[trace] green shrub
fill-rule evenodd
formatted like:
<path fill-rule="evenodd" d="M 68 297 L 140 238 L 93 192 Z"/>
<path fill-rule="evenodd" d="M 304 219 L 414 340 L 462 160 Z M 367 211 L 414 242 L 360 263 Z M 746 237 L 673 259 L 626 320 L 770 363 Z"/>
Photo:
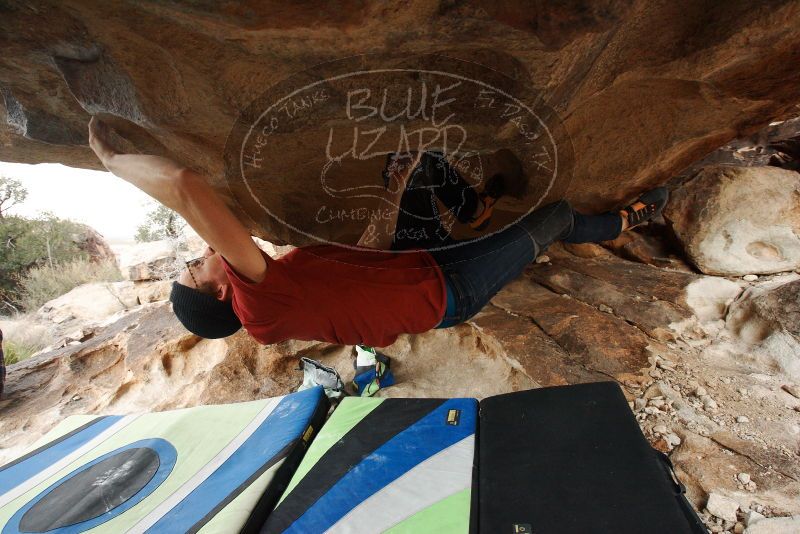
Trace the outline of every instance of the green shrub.
<path fill-rule="evenodd" d="M 3 342 L 3 348 L 5 361 L 6 365 L 10 365 L 26 359 L 43 348 L 45 346 L 39 347 L 5 339 Z"/>
<path fill-rule="evenodd" d="M 137 232 L 135 236 L 135 242 L 140 243 L 149 242 L 164 239 L 170 239 L 174 240 L 180 238 L 182 230 L 187 224 L 183 218 L 174 211 L 162 205 L 158 205 L 155 209 L 151 210 L 147 215 L 145 222 L 137 228 Z"/>
<path fill-rule="evenodd" d="M 0 323 L 4 337 L 3 344 L 7 364 L 15 363 L 27 358 L 51 344 L 55 341 L 48 326 L 37 322 L 33 316 L 26 314 L 19 314 L 11 317 L 1 318 Z"/>
<path fill-rule="evenodd" d="M 93 282 L 110 282 L 122 280 L 121 274 L 115 263 L 111 262 L 94 263 L 84 259 L 78 259 L 51 266 L 47 264 L 30 269 L 20 280 L 20 289 L 16 301 L 23 310 L 30 311 L 35 311 L 48 301 L 60 296 L 80 285 Z"/>
<path fill-rule="evenodd" d="M 54 265 L 86 256 L 75 241 L 74 236 L 82 232 L 82 226 L 71 221 L 61 219 L 49 214 L 45 214 L 35 219 L 13 216 L 0 217 L 0 300 L 13 302 L 15 294 L 19 291 L 19 282 L 29 269 L 43 265 Z"/>

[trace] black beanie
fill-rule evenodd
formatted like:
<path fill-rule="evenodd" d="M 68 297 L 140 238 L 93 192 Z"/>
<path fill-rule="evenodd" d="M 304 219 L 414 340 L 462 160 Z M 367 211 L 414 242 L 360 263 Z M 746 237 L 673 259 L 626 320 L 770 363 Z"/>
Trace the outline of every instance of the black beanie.
<path fill-rule="evenodd" d="M 194 334 L 204 338 L 215 339 L 230 336 L 241 328 L 241 323 L 235 314 L 231 304 L 219 300 L 196 289 L 188 287 L 177 282 L 173 282 L 170 298 L 174 313 L 185 328 Z"/>

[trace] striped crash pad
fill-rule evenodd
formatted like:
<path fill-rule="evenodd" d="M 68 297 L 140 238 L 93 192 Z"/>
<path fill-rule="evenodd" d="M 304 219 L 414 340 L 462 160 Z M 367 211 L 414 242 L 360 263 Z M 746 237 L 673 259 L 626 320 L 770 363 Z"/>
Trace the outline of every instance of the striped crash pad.
<path fill-rule="evenodd" d="M 257 531 L 287 484 L 315 431 L 321 426 L 327 411 L 327 401 L 320 387 L 287 396 L 237 404 L 209 406 L 131 416 L 70 416 L 44 437 L 41 447 L 0 468 L 0 526 L 2 534 L 23 532 L 74 533 L 92 529 L 93 533 L 149 532 L 235 532 L 241 529 Z"/>
<path fill-rule="evenodd" d="M 315 439 L 277 506 L 269 516 L 262 532 L 299 534 L 331 532 L 371 533 L 375 532 L 402 533 L 465 533 L 469 532 L 477 408 L 476 399 L 390 399 L 349 397 L 344 399 Z"/>

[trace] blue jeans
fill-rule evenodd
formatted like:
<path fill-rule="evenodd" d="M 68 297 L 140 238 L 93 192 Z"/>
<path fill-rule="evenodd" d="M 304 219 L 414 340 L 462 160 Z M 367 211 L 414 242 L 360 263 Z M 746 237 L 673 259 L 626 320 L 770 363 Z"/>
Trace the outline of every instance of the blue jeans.
<path fill-rule="evenodd" d="M 448 295 L 448 305 L 444 318 L 437 328 L 453 326 L 467 320 L 476 314 L 507 284 L 517 278 L 528 265 L 552 243 L 560 240 L 573 243 L 592 242 L 614 239 L 620 234 L 622 222 L 620 216 L 614 212 L 594 216 L 581 214 L 573 210 L 567 201 L 562 200 L 532 212 L 515 224 L 499 233 L 480 240 L 470 240 L 459 246 L 430 252 L 439 264 L 445 277 Z M 452 240 L 453 245 L 459 241 Z"/>
<path fill-rule="evenodd" d="M 444 318 L 437 328 L 449 327 L 467 320 L 476 314 L 507 284 L 519 276 L 525 268 L 552 243 L 559 240 L 575 243 L 604 241 L 616 238 L 621 231 L 622 219 L 617 213 L 610 212 L 598 215 L 584 215 L 574 211 L 567 201 L 562 200 L 535 210 L 501 232 L 486 237 L 459 241 L 451 238 L 448 234 L 442 235 L 434 195 L 463 223 L 467 222 L 478 205 L 477 195 L 439 153 L 428 153 L 423 160 L 428 163 L 421 165 L 415 180 L 434 187 L 410 189 L 401 200 L 401 215 L 398 220 L 393 249 L 427 249 L 441 267 L 447 287 L 447 308 Z M 409 229 L 417 230 L 435 227 L 440 231 L 427 233 L 428 240 L 405 241 L 397 237 Z"/>

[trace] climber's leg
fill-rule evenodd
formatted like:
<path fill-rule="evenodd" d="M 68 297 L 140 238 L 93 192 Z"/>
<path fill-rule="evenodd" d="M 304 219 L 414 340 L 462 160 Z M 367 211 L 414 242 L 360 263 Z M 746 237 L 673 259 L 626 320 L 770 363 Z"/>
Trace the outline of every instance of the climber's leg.
<path fill-rule="evenodd" d="M 525 216 L 517 223 L 495 235 L 431 253 L 442 268 L 448 288 L 448 309 L 444 319 L 438 327 L 452 326 L 473 316 L 504 286 L 519 276 L 526 267 L 553 242 L 559 240 L 575 243 L 604 241 L 614 239 L 628 226 L 632 227 L 650 220 L 662 211 L 667 199 L 666 189 L 658 188 L 642 195 L 638 201 L 622 210 L 598 215 L 584 215 L 577 212 L 564 200 L 548 205 Z"/>
<path fill-rule="evenodd" d="M 505 285 L 519 276 L 525 267 L 553 242 L 567 237 L 573 230 L 573 211 L 567 202 L 562 200 L 530 213 L 520 221 L 499 233 L 484 239 L 474 240 L 442 250 L 430 251 L 443 271 L 457 310 L 449 310 L 440 327 L 451 326 L 472 317 Z"/>
<path fill-rule="evenodd" d="M 585 215 L 573 210 L 574 227 L 572 231 L 563 241 L 571 243 L 602 242 L 603 241 L 612 240 L 619 236 L 623 229 L 623 219 L 618 212 L 609 212 L 597 215 Z"/>

